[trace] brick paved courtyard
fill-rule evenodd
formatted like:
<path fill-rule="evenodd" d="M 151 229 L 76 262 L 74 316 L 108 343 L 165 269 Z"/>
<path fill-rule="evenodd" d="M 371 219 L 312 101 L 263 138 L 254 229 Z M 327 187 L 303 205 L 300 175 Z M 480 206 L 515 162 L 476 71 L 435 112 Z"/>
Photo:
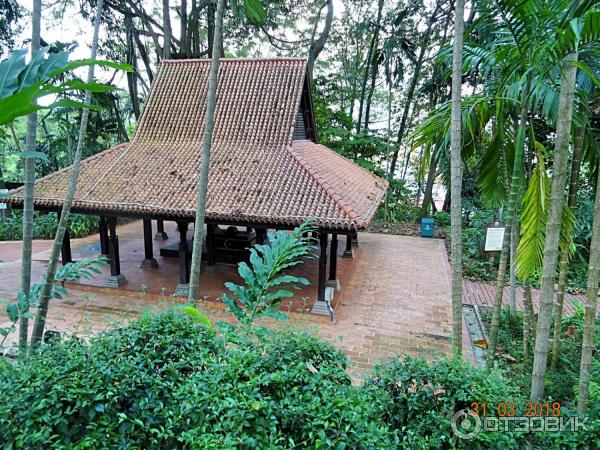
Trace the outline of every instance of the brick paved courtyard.
<path fill-rule="evenodd" d="M 275 325 L 300 327 L 313 331 L 343 349 L 351 359 L 353 372 L 358 375 L 375 364 L 397 354 L 429 357 L 447 355 L 450 351 L 451 317 L 449 275 L 449 267 L 443 241 L 379 234 L 361 233 L 359 237 L 360 244 L 353 259 L 342 259 L 342 291 L 337 294 L 337 324 L 331 324 L 327 317 L 310 314 L 297 308 L 290 315 L 290 321 Z M 98 289 L 94 292 L 75 287 L 70 287 L 68 299 L 51 304 L 48 328 L 84 335 L 97 332 L 116 322 L 136 318 L 143 310 L 161 310 L 185 301 L 168 295 L 149 292 L 117 292 Z M 18 287 L 20 264 L 20 243 L 0 243 L 0 298 L 12 298 Z M 45 270 L 50 242 L 40 240 L 34 247 L 33 275 L 35 280 Z M 233 320 L 218 301 L 202 302 L 202 307 L 212 320 Z M 74 256 L 96 244 L 96 235 L 80 240 L 73 240 Z M 142 270 L 135 264 L 123 267 L 123 273 L 130 279 L 136 279 L 136 283 L 143 283 Z M 222 281 L 222 274 L 217 270 L 203 273 L 203 282 L 212 286 Z M 120 236 L 130 235 L 135 223 L 119 228 Z M 6 315 L 3 307 L 0 317 L 1 326 L 6 325 Z M 140 246 L 135 258 L 143 258 L 143 246 Z M 471 358 L 470 345 L 465 345 L 467 358 Z M 315 282 L 316 271 L 310 281 Z M 157 257 L 161 266 L 166 264 Z M 122 258 L 128 258 L 123 251 Z"/>

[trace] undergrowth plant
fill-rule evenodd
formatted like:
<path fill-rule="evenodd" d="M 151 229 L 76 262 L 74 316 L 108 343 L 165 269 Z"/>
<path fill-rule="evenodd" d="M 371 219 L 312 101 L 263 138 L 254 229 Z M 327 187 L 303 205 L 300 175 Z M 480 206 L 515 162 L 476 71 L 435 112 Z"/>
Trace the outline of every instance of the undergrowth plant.
<path fill-rule="evenodd" d="M 228 308 L 242 324 L 247 325 L 252 323 L 255 318 L 262 316 L 267 316 L 278 319 L 285 319 L 288 315 L 278 310 L 282 299 L 292 297 L 293 293 L 289 289 L 299 289 L 299 285 L 308 285 L 309 281 L 305 278 L 286 273 L 286 271 L 302 263 L 305 258 L 310 257 L 313 246 L 313 240 L 307 234 L 316 231 L 315 221 L 310 220 L 305 222 L 290 233 L 281 230 L 268 234 L 270 245 L 257 245 L 250 249 L 250 265 L 242 261 L 238 266 L 238 272 L 244 281 L 244 285 L 239 285 L 229 281 L 224 285 L 231 293 L 223 293 L 221 298 Z"/>
<path fill-rule="evenodd" d="M 105 257 L 101 257 L 97 259 L 86 258 L 76 262 L 68 263 L 59 269 L 54 280 L 62 283 L 59 285 L 54 284 L 51 298 L 59 300 L 64 299 L 68 293 L 64 286 L 64 281 L 72 281 L 82 278 L 89 279 L 101 273 L 101 269 L 109 260 Z M 8 336 L 12 332 L 16 331 L 16 324 L 22 317 L 33 319 L 34 315 L 30 310 L 31 306 L 38 307 L 38 300 L 45 281 L 43 275 L 39 282 L 32 285 L 29 295 L 27 295 L 21 291 L 17 296 L 16 301 L 6 305 L 6 309 L 10 325 L 6 327 L 0 327 L 0 334 L 3 338 L 0 342 L 1 349 Z"/>

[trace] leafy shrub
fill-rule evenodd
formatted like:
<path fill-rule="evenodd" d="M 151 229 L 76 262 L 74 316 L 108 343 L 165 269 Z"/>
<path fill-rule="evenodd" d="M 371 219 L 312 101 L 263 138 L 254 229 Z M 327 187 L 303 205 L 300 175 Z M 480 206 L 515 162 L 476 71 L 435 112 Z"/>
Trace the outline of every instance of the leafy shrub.
<path fill-rule="evenodd" d="M 448 212 L 444 211 L 436 211 L 438 212 L 434 213 L 434 218 L 437 224 L 442 227 L 449 226 L 451 222 L 450 214 Z"/>
<path fill-rule="evenodd" d="M 232 294 L 222 293 L 221 298 L 227 306 L 227 310 L 233 313 L 241 323 L 249 324 L 256 318 L 264 315 L 279 319 L 284 319 L 288 317 L 279 310 L 281 299 L 293 297 L 293 292 L 282 287 L 298 288 L 298 284 L 309 285 L 308 279 L 284 273 L 288 270 L 302 263 L 304 258 L 310 257 L 315 239 L 308 237 L 309 232 L 317 231 L 314 221 L 308 221 L 295 228 L 291 233 L 281 230 L 269 234 L 269 245 L 256 245 L 250 249 L 249 265 L 245 262 L 238 263 L 238 271 L 245 284 L 239 285 L 232 282 L 226 282 L 225 286 Z"/>
<path fill-rule="evenodd" d="M 377 403 L 366 403 L 362 391 L 353 387 L 346 372 L 347 360 L 342 353 L 304 333 L 274 333 L 258 329 L 252 335 L 241 331 L 218 334 L 213 330 L 196 324 L 184 315 L 171 311 L 159 316 L 147 315 L 125 327 L 91 338 L 89 345 L 73 339 L 43 347 L 42 352 L 12 366 L 0 368 L 0 439 L 7 448 L 94 448 L 103 447 L 172 448 L 188 446 L 194 448 L 284 448 L 288 447 L 393 448 L 393 433 L 381 420 Z"/>
<path fill-rule="evenodd" d="M 99 221 L 99 217 L 95 216 L 79 214 L 71 214 L 69 218 L 69 229 L 71 237 L 77 238 L 87 236 L 98 231 Z M 56 213 L 41 214 L 37 211 L 34 215 L 34 227 L 33 231 L 34 239 L 53 239 L 55 235 L 58 225 L 58 217 Z M 0 240 L 22 240 L 22 211 L 18 210 L 13 210 L 12 215 L 3 221 L 0 221 Z"/>
<path fill-rule="evenodd" d="M 371 384 L 377 388 L 373 401 L 378 401 L 384 411 L 383 420 L 397 432 L 402 448 L 422 449 L 445 448 L 518 448 L 524 442 L 518 433 L 502 432 L 481 432 L 473 440 L 456 440 L 451 430 L 451 419 L 456 412 L 469 407 L 474 402 L 496 405 L 500 402 L 513 402 L 518 405 L 521 398 L 517 389 L 497 372 L 492 372 L 477 368 L 462 360 L 441 360 L 430 363 L 422 359 L 407 358 L 402 360 L 396 360 L 378 368 Z"/>

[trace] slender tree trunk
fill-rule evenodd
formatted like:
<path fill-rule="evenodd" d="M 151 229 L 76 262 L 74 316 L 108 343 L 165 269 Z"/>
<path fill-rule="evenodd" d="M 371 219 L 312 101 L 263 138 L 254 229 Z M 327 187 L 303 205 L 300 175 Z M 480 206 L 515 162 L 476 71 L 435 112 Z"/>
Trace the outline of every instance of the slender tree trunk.
<path fill-rule="evenodd" d="M 523 357 L 526 358 L 530 355 L 530 347 L 531 331 L 534 318 L 533 315 L 533 305 L 532 300 L 531 287 L 528 281 L 526 280 L 523 287 Z"/>
<path fill-rule="evenodd" d="M 437 173 L 437 149 L 434 149 L 431 156 L 428 169 L 428 173 L 425 187 L 424 196 L 421 208 L 422 215 L 427 215 L 427 209 L 430 204 L 434 206 L 433 197 L 433 188 L 435 180 Z"/>
<path fill-rule="evenodd" d="M 164 41 L 163 46 L 163 59 L 171 59 L 171 51 L 172 31 L 171 26 L 170 15 L 169 0 L 162 0 L 163 14 Z"/>
<path fill-rule="evenodd" d="M 569 260 L 568 249 L 563 249 L 560 254 L 558 290 L 556 301 L 554 329 L 553 336 L 551 358 L 551 369 L 557 370 L 560 354 L 561 324 L 562 320 L 564 299 L 566 287 L 566 279 Z M 570 210 L 574 212 L 576 204 L 580 170 L 582 153 L 583 153 L 583 143 L 585 131 L 585 127 L 576 127 L 574 135 L 574 140 L 569 189 L 568 206 Z"/>
<path fill-rule="evenodd" d="M 28 296 L 31 288 L 31 275 L 33 228 L 34 198 L 35 168 L 35 158 L 26 158 L 24 161 L 24 187 L 23 210 L 22 224 L 23 230 L 22 243 L 21 270 L 21 291 Z M 40 49 L 41 19 L 41 0 L 33 0 L 31 52 Z M 37 113 L 33 112 L 28 116 L 27 125 L 26 147 L 27 151 L 36 151 L 37 124 Z M 27 345 L 29 323 L 29 319 L 25 317 L 21 317 L 19 331 L 19 350 L 24 351 Z"/>
<path fill-rule="evenodd" d="M 577 403 L 578 414 L 582 415 L 586 412 L 589 393 L 590 373 L 592 369 L 592 359 L 595 348 L 593 332 L 595 324 L 598 293 L 598 282 L 600 275 L 600 171 L 598 171 L 598 179 L 596 187 L 595 206 L 595 210 L 592 229 L 592 236 L 589 261 L 587 289 L 585 304 L 585 314 L 581 355 L 580 370 L 579 387 Z"/>
<path fill-rule="evenodd" d="M 204 226 L 208 185 L 211 147 L 214 122 L 214 116 L 217 98 L 218 69 L 219 65 L 221 43 L 222 39 L 222 28 L 224 8 L 224 0 L 218 0 L 216 13 L 214 41 L 209 78 L 206 119 L 205 125 L 201 167 L 201 171 L 198 183 L 198 193 L 195 223 L 189 290 L 188 298 L 191 303 L 196 303 L 198 299 L 197 291 L 199 286 L 201 262 L 202 247 L 204 236 Z"/>
<path fill-rule="evenodd" d="M 72 205 L 74 198 L 80 171 L 80 164 L 90 112 L 88 108 L 83 108 L 74 162 L 69 180 L 68 188 L 50 255 L 44 285 L 41 292 L 31 340 L 31 347 L 34 348 L 39 345 L 42 340 L 48 308 L 60 253 L 63 240 L 65 234 Z M 104 0 L 98 0 L 96 8 L 96 13 L 90 59 L 94 60 L 97 54 L 99 30 L 101 21 L 102 9 Z M 94 65 L 88 67 L 87 82 L 92 82 L 94 77 Z M 92 93 L 86 90 L 84 102 L 87 106 L 91 103 Z"/>
<path fill-rule="evenodd" d="M 180 38 L 181 46 L 180 53 L 181 55 L 190 58 L 190 48 L 188 47 L 187 32 L 188 23 L 187 8 L 187 0 L 181 0 L 180 21 Z"/>
<path fill-rule="evenodd" d="M 383 6 L 383 0 L 378 0 L 378 6 L 377 17 L 374 29 L 371 38 L 367 55 L 364 74 L 362 82 L 361 95 L 359 105 L 359 115 L 356 127 L 357 129 L 357 134 L 361 132 L 363 109 L 365 106 L 365 96 L 367 95 L 365 119 L 365 130 L 368 130 L 368 118 L 370 114 L 370 104 L 374 89 L 377 72 L 377 52 L 376 48 L 379 36 Z M 367 94 L 367 82 L 369 78 L 369 74 L 371 74 L 371 89 L 368 95 Z"/>
<path fill-rule="evenodd" d="M 462 187 L 462 164 L 461 151 L 462 145 L 461 100 L 462 76 L 462 63 L 464 24 L 464 0 L 456 0 L 455 9 L 455 32 L 453 50 L 451 109 L 451 218 L 451 253 L 452 289 L 453 355 L 458 356 L 462 355 L 462 233 L 461 191 Z"/>
<path fill-rule="evenodd" d="M 517 222 L 515 221 L 511 230 L 510 243 L 510 270 L 509 283 L 510 289 L 509 304 L 509 308 L 511 317 L 515 317 L 517 308 L 516 305 L 516 260 L 517 252 L 519 241 L 519 227 Z"/>
<path fill-rule="evenodd" d="M 572 54 L 565 57 L 562 68 L 559 107 L 559 115 L 557 119 L 552 185 L 545 241 L 540 296 L 540 307 L 538 315 L 530 400 L 536 401 L 542 398 L 544 393 L 548 354 L 554 290 L 556 274 L 562 209 L 564 205 L 564 193 L 566 181 L 566 170 L 568 155 L 577 67 L 576 69 L 577 54 Z"/>
<path fill-rule="evenodd" d="M 208 0 L 207 9 L 207 30 L 208 34 L 207 39 L 207 48 L 208 54 L 212 56 L 213 52 L 213 48 L 215 29 L 215 15 L 216 13 L 214 0 Z"/>
<path fill-rule="evenodd" d="M 333 6 L 333 0 L 327 0 L 327 11 L 325 23 L 324 27 L 318 39 L 312 42 L 309 48 L 309 54 L 308 56 L 307 71 L 311 80 L 313 76 L 314 64 L 325 45 L 329 36 L 331 30 L 331 26 L 333 21 L 333 15 L 334 11 Z"/>
<path fill-rule="evenodd" d="M 410 109 L 418 81 L 419 81 L 426 50 L 429 48 L 429 37 L 440 7 L 439 3 L 438 3 L 428 22 L 428 26 L 424 36 L 426 36 L 425 40 L 420 48 L 418 57 L 407 93 L 398 131 L 396 149 L 393 155 L 388 176 L 390 180 L 394 178 L 400 147 L 406 131 L 408 118 L 410 113 Z"/>
<path fill-rule="evenodd" d="M 505 279 L 510 250 L 510 241 L 515 215 L 516 200 L 521 177 L 525 135 L 527 124 L 527 106 L 529 83 L 527 82 L 523 88 L 520 118 L 518 131 L 515 141 L 515 150 L 510 188 L 506 211 L 505 230 L 499 264 L 489 337 L 488 352 L 486 358 L 486 363 L 487 367 L 493 367 L 497 343 L 497 337 L 499 328 L 503 294 L 505 285 Z"/>

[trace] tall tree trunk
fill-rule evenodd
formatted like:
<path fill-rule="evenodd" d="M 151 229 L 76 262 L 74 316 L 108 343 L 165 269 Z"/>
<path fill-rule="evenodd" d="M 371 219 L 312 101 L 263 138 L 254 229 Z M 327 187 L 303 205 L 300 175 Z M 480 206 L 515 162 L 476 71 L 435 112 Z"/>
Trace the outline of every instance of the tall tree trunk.
<path fill-rule="evenodd" d="M 163 59 L 171 59 L 171 51 L 172 31 L 170 17 L 170 13 L 169 0 L 162 0 L 163 14 L 164 41 L 163 44 Z"/>
<path fill-rule="evenodd" d="M 187 6 L 187 0 L 181 0 L 180 17 L 180 37 L 181 47 L 180 52 L 181 56 L 190 57 L 190 48 L 188 47 L 187 30 L 188 25 Z"/>
<path fill-rule="evenodd" d="M 526 358 L 530 355 L 530 347 L 531 331 L 533 327 L 534 316 L 533 315 L 533 304 L 532 299 L 531 288 L 529 281 L 525 280 L 523 287 L 523 357 Z"/>
<path fill-rule="evenodd" d="M 134 69 L 133 71 L 126 74 L 128 85 L 128 90 L 130 97 L 132 108 L 136 121 L 139 121 L 141 113 L 139 103 L 137 79 L 137 59 L 133 36 L 133 25 L 131 16 L 126 16 L 125 21 L 127 29 L 126 41 L 127 47 L 127 55 L 126 60 Z"/>
<path fill-rule="evenodd" d="M 561 324 L 562 320 L 564 299 L 566 287 L 566 279 L 569 260 L 568 249 L 563 249 L 560 254 L 558 290 L 557 294 L 555 310 L 555 317 L 551 357 L 551 369 L 557 370 L 560 355 Z M 576 205 L 582 153 L 583 153 L 583 143 L 585 131 L 585 127 L 576 127 L 574 134 L 573 154 L 572 158 L 568 199 L 568 207 L 573 213 Z"/>
<path fill-rule="evenodd" d="M 505 227 L 502 249 L 500 255 L 491 323 L 489 337 L 488 350 L 486 358 L 486 363 L 487 367 L 493 367 L 497 343 L 497 338 L 500 322 L 500 318 L 506 273 L 510 251 L 510 244 L 513 224 L 515 219 L 516 200 L 521 179 L 523 153 L 525 137 L 527 125 L 528 99 L 530 82 L 525 82 L 521 96 L 521 109 L 518 129 L 515 141 L 515 149 L 510 188 L 506 210 Z"/>
<path fill-rule="evenodd" d="M 519 227 L 518 222 L 515 221 L 511 230 L 510 243 L 510 268 L 509 281 L 510 291 L 509 300 L 509 309 L 511 317 L 515 317 L 517 308 L 516 305 L 516 260 L 517 252 L 519 241 Z"/>
<path fill-rule="evenodd" d="M 383 0 L 379 0 L 378 3 L 377 17 L 371 38 L 367 55 L 359 105 L 359 115 L 357 123 L 357 135 L 361 130 L 363 110 L 365 106 L 365 96 L 367 96 L 366 102 L 365 121 L 365 131 L 368 130 L 368 123 L 370 112 L 370 102 L 371 102 L 376 80 L 377 72 L 378 55 L 377 48 L 381 24 L 383 5 Z M 367 82 L 369 78 L 369 73 L 371 76 L 371 85 L 369 93 L 367 95 Z"/>
<path fill-rule="evenodd" d="M 204 237 L 204 228 L 210 161 L 211 147 L 214 124 L 214 116 L 216 104 L 216 100 L 218 77 L 218 71 L 222 38 L 222 28 L 224 8 L 224 0 L 218 0 L 216 13 L 214 42 L 210 69 L 207 104 L 206 120 L 205 124 L 201 168 L 200 176 L 198 182 L 198 193 L 195 222 L 194 236 L 189 289 L 188 298 L 191 303 L 196 303 L 198 299 L 198 291 L 200 276 L 202 245 Z"/>
<path fill-rule="evenodd" d="M 553 169 L 552 186 L 546 232 L 540 294 L 540 307 L 538 315 L 530 399 L 536 401 L 542 398 L 544 393 L 548 354 L 553 301 L 558 255 L 560 229 L 566 179 L 566 174 L 573 107 L 573 100 L 575 91 L 577 54 L 572 54 L 565 57 L 562 68 L 559 107 L 559 115 L 557 119 Z"/>
<path fill-rule="evenodd" d="M 31 275 L 33 228 L 34 198 L 35 166 L 35 158 L 26 158 L 24 161 L 24 191 L 22 225 L 23 231 L 22 241 L 23 239 L 21 262 L 21 291 L 28 297 L 31 287 Z M 40 49 L 41 19 L 41 0 L 33 0 L 31 52 Z M 33 112 L 28 116 L 27 125 L 26 147 L 27 151 L 36 151 L 37 125 L 37 113 Z M 21 317 L 19 331 L 19 350 L 24 351 L 27 345 L 29 323 L 29 319 L 25 317 Z"/>
<path fill-rule="evenodd" d="M 587 404 L 589 396 L 589 390 L 590 374 L 592 367 L 592 357 L 595 349 L 593 332 L 595 324 L 598 292 L 598 282 L 600 275 L 600 170 L 599 170 L 596 188 L 595 205 L 595 209 L 592 230 L 592 237 L 590 251 L 587 288 L 585 304 L 585 313 L 580 368 L 579 387 L 577 403 L 578 414 L 583 415 L 587 408 Z"/>
<path fill-rule="evenodd" d="M 212 56 L 213 52 L 213 48 L 215 29 L 215 15 L 216 13 L 214 0 L 208 0 L 207 9 L 207 34 L 208 32 L 207 41 L 207 48 L 208 54 Z"/>
<path fill-rule="evenodd" d="M 438 12 L 440 8 L 439 2 L 428 21 L 428 27 L 424 34 L 426 37 L 419 51 L 418 59 L 415 64 L 413 75 L 411 79 L 407 93 L 398 131 L 396 149 L 393 154 L 388 177 L 390 180 L 394 178 L 400 147 L 406 131 L 408 118 L 410 113 L 410 109 L 416 88 L 419 80 L 426 51 L 429 47 L 430 38 L 429 37 Z"/>
<path fill-rule="evenodd" d="M 451 232 L 452 305 L 453 355 L 458 356 L 462 355 L 462 221 L 461 200 L 462 178 L 462 159 L 461 155 L 462 141 L 461 102 L 462 74 L 462 64 L 464 24 L 464 0 L 456 0 L 455 9 L 455 32 L 453 50 L 451 109 Z"/>
<path fill-rule="evenodd" d="M 325 23 L 324 27 L 318 39 L 313 41 L 310 45 L 309 50 L 307 69 L 310 80 L 313 76 L 314 64 L 319 55 L 323 49 L 331 31 L 331 27 L 333 19 L 333 0 L 327 0 L 327 11 Z"/>
<path fill-rule="evenodd" d="M 80 171 L 80 164 L 90 112 L 88 108 L 83 108 L 82 113 L 77 146 L 66 195 L 50 255 L 44 285 L 41 292 L 31 340 L 31 347 L 34 348 L 40 344 L 43 336 L 49 303 L 61 248 L 74 198 Z M 90 60 L 96 59 L 99 31 L 104 0 L 97 0 L 96 12 Z M 88 66 L 87 83 L 93 82 L 94 77 L 94 65 Z M 84 103 L 88 106 L 91 102 L 92 93 L 86 90 Z"/>
<path fill-rule="evenodd" d="M 423 201 L 421 207 L 421 211 L 422 215 L 426 215 L 428 207 L 430 204 L 434 207 L 433 194 L 433 189 L 437 172 L 437 149 L 434 149 L 431 155 L 428 169 L 428 173 L 425 188 Z"/>

